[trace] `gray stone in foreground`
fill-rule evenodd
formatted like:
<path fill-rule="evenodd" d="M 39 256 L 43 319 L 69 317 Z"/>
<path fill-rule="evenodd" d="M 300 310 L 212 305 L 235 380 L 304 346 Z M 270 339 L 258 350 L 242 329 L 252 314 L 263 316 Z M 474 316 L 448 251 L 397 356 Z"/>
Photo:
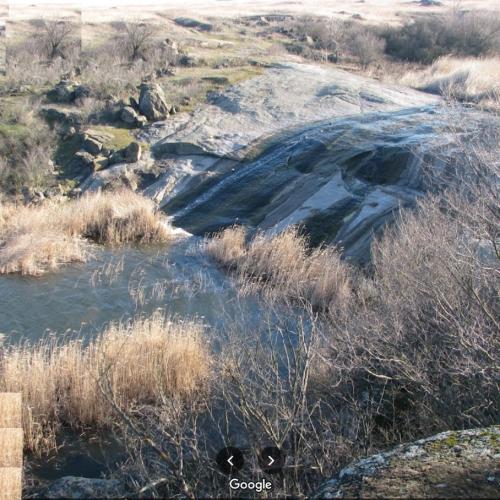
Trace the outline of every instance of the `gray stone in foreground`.
<path fill-rule="evenodd" d="M 160 85 L 153 83 L 142 83 L 140 87 L 139 108 L 140 113 L 146 117 L 149 121 L 156 121 L 164 119 L 168 116 L 171 108 L 171 106 L 167 103 L 165 95 Z"/>
<path fill-rule="evenodd" d="M 369 497 L 386 498 L 434 498 L 438 497 L 457 498 L 498 498 L 500 491 L 500 425 L 487 428 L 444 432 L 428 438 L 398 446 L 390 451 L 373 455 L 355 462 L 340 471 L 338 475 L 325 483 L 313 494 L 312 498 L 365 498 Z"/>
<path fill-rule="evenodd" d="M 41 491 L 34 497 L 45 498 L 69 498 L 74 499 L 107 498 L 115 498 L 126 494 L 125 489 L 120 481 L 104 479 L 69 476 L 65 476 L 55 481 Z"/>

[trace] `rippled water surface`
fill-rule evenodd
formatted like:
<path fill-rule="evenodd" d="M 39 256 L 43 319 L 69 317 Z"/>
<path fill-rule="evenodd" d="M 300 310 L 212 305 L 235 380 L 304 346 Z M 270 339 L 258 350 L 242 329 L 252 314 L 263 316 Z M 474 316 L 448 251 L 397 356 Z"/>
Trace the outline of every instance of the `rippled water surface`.
<path fill-rule="evenodd" d="M 231 309 L 242 306 L 235 291 L 224 275 L 199 250 L 199 241 L 194 237 L 171 245 L 161 247 L 108 249 L 96 248 L 94 258 L 85 264 L 68 265 L 55 272 L 36 278 L 16 275 L 0 276 L 0 332 L 6 336 L 6 342 L 14 343 L 27 339 L 35 342 L 48 334 L 91 337 L 100 331 L 110 321 L 125 320 L 139 314 L 146 314 L 160 307 L 170 314 L 185 317 L 200 317 L 208 324 L 214 326 L 222 325 L 227 315 L 231 316 Z"/>

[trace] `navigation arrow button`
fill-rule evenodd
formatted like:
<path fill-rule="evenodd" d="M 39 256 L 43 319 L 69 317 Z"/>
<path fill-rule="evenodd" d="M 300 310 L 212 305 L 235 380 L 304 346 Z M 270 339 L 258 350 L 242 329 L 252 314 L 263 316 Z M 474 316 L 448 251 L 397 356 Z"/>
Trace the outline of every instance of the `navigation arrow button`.
<path fill-rule="evenodd" d="M 258 456 L 259 464 L 262 470 L 266 473 L 272 474 L 280 472 L 283 467 L 285 463 L 285 457 L 279 448 L 275 447 L 266 447 L 260 451 Z"/>
<path fill-rule="evenodd" d="M 217 455 L 216 460 L 220 470 L 224 473 L 229 475 L 237 472 L 243 467 L 244 463 L 244 458 L 242 452 L 238 448 L 232 447 L 228 447 L 219 451 Z"/>

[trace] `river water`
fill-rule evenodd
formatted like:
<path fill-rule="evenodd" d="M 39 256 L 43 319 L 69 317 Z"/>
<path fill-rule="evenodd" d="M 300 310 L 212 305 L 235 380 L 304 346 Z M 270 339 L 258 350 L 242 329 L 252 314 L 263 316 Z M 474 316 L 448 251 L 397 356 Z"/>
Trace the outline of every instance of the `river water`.
<path fill-rule="evenodd" d="M 205 257 L 199 247 L 200 240 L 194 236 L 171 244 L 147 247 L 107 248 L 95 247 L 94 258 L 83 264 L 66 265 L 57 271 L 36 278 L 14 275 L 0 276 L 0 332 L 5 336 L 4 341 L 11 344 L 26 341 L 35 342 L 49 335 L 72 337 L 76 335 L 88 339 L 100 332 L 109 321 L 125 320 L 140 314 L 148 314 L 159 308 L 164 309 L 167 314 L 175 316 L 198 318 L 215 328 L 222 326 L 225 316 L 231 313 L 231 308 L 240 308 L 242 303 L 235 289 L 225 275 Z"/>

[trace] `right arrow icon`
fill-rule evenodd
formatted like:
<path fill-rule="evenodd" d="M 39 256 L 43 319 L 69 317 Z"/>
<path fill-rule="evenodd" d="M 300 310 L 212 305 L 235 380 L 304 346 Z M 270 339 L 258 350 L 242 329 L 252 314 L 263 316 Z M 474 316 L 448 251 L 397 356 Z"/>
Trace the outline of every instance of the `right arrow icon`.
<path fill-rule="evenodd" d="M 285 464 L 285 457 L 279 448 L 275 447 L 267 447 L 262 449 L 258 455 L 259 464 L 261 468 L 265 473 L 272 474 L 279 473 Z"/>

